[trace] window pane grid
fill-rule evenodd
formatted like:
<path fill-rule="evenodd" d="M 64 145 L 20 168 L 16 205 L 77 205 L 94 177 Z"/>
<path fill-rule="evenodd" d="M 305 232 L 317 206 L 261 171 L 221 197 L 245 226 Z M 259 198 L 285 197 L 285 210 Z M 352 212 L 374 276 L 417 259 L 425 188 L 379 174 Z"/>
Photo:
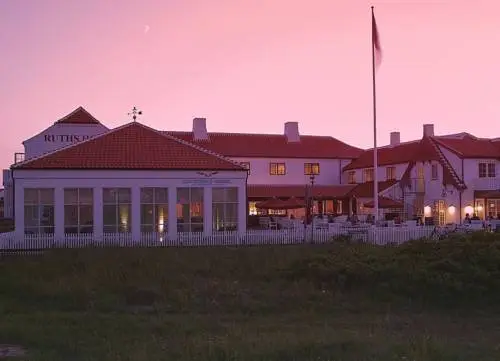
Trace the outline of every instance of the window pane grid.
<path fill-rule="evenodd" d="M 24 219 L 25 233 L 32 234 L 42 233 L 49 234 L 54 234 L 54 189 L 50 188 L 24 188 Z"/>
<path fill-rule="evenodd" d="M 213 231 L 236 231 L 238 223 L 238 188 L 234 187 L 229 187 L 225 188 L 212 188 L 212 223 Z"/>
<path fill-rule="evenodd" d="M 93 232 L 93 188 L 66 188 L 64 191 L 64 223 L 65 233 L 70 234 L 78 234 L 83 233 L 87 234 Z"/>
<path fill-rule="evenodd" d="M 177 228 L 178 232 L 203 232 L 204 214 L 204 200 L 203 196 L 204 192 L 204 188 L 200 187 L 195 187 L 191 188 L 187 187 L 177 188 L 177 205 L 176 203 Z"/>
<path fill-rule="evenodd" d="M 131 232 L 131 192 L 130 188 L 103 188 L 103 233 L 127 233 Z"/>
<path fill-rule="evenodd" d="M 141 232 L 146 233 L 164 233 L 168 232 L 168 188 L 141 188 Z"/>

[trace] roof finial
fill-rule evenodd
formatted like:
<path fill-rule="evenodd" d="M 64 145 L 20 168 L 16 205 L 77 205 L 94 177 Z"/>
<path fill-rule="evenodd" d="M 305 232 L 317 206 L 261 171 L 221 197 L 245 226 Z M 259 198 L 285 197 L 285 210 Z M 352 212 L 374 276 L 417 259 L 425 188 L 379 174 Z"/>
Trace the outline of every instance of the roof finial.
<path fill-rule="evenodd" d="M 134 106 L 131 112 L 127 114 L 130 116 L 132 116 L 133 121 L 135 122 L 137 118 L 138 115 L 142 115 L 142 111 L 139 110 Z"/>

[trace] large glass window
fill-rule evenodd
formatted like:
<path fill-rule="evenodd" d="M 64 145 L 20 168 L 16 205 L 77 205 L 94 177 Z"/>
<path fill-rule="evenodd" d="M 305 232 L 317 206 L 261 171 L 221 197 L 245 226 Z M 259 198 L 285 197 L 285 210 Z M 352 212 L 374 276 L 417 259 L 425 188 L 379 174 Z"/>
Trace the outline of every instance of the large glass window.
<path fill-rule="evenodd" d="M 44 188 L 39 189 L 31 188 L 26 188 L 24 191 L 24 219 L 25 233 L 30 234 L 46 233 L 50 234 L 54 234 L 54 189 Z"/>
<path fill-rule="evenodd" d="M 234 187 L 230 187 L 226 188 L 212 188 L 212 213 L 213 231 L 232 231 L 237 229 L 238 217 L 238 188 Z"/>
<path fill-rule="evenodd" d="M 201 188 L 177 188 L 177 202 L 176 206 L 177 214 L 177 222 L 178 232 L 203 232 L 203 195 L 204 189 L 200 187 Z"/>
<path fill-rule="evenodd" d="M 130 188 L 103 188 L 103 233 L 126 233 L 131 231 L 131 192 Z"/>
<path fill-rule="evenodd" d="M 141 232 L 150 233 L 154 232 L 161 233 L 166 233 L 168 228 L 168 188 L 141 188 Z"/>
<path fill-rule="evenodd" d="M 93 188 L 70 188 L 68 189 L 64 189 L 64 221 L 65 233 L 72 234 L 89 233 L 93 232 Z"/>

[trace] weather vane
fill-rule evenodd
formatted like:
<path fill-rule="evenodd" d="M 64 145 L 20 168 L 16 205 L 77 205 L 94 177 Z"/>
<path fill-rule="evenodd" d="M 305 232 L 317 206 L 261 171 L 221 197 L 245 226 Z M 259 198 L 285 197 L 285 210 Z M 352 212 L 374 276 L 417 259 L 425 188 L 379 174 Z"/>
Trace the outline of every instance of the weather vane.
<path fill-rule="evenodd" d="M 139 110 L 134 106 L 132 110 L 133 111 L 127 114 L 130 116 L 132 116 L 133 121 L 135 122 L 137 118 L 138 115 L 142 115 L 142 111 Z"/>

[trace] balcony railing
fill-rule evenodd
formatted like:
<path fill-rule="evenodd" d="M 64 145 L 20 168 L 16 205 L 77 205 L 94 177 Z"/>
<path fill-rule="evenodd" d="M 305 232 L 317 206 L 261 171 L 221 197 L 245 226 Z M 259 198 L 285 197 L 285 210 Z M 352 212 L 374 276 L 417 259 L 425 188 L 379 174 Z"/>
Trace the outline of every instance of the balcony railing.
<path fill-rule="evenodd" d="M 25 159 L 25 153 L 21 153 L 17 152 L 14 155 L 14 164 L 16 164 L 24 161 Z"/>
<path fill-rule="evenodd" d="M 500 178 L 488 178 L 484 177 L 486 178 L 479 178 L 473 179 L 472 184 L 474 190 L 500 190 Z"/>

